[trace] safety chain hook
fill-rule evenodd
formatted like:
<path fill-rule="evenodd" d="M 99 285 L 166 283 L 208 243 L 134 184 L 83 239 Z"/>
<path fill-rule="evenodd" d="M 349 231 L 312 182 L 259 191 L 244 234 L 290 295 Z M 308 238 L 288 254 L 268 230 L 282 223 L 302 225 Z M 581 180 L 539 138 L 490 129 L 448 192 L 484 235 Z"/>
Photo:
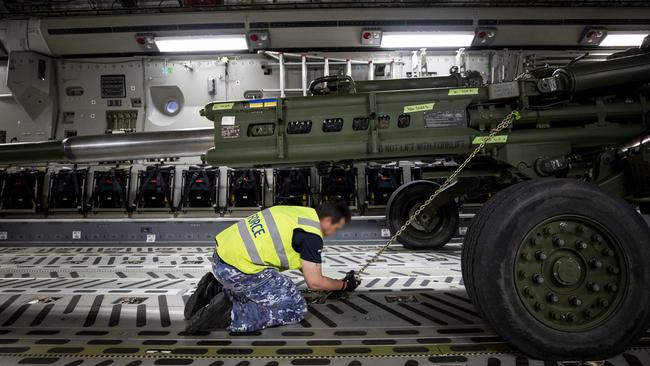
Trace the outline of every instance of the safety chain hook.
<path fill-rule="evenodd" d="M 374 263 L 389 246 L 394 243 L 397 239 L 411 224 L 420 213 L 436 199 L 438 195 L 455 183 L 458 175 L 479 152 L 499 133 L 510 126 L 514 120 L 520 119 L 520 110 L 513 110 L 494 128 L 490 132 L 480 143 L 468 157 L 457 168 L 434 192 L 408 219 L 392 237 L 374 254 L 358 272 L 358 276 L 365 272 L 370 265 Z"/>

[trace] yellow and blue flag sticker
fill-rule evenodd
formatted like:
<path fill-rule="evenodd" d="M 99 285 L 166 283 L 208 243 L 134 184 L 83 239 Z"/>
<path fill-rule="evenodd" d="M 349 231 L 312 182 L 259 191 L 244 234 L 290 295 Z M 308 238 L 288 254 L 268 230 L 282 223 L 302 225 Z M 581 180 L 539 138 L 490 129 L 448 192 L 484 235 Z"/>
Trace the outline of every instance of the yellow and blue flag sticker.
<path fill-rule="evenodd" d="M 261 99 L 253 100 L 250 101 L 248 106 L 251 108 L 275 107 L 277 106 L 277 99 L 275 98 L 269 98 L 265 99 Z"/>

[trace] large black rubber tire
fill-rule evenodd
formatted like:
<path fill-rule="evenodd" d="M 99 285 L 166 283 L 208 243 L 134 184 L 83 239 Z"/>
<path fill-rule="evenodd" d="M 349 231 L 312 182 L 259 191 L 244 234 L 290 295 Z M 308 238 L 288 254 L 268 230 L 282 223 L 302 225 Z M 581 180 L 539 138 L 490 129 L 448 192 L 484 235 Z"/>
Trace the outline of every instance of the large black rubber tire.
<path fill-rule="evenodd" d="M 427 232 L 419 230 L 412 225 L 401 234 L 398 240 L 404 247 L 411 249 L 438 249 L 447 244 L 458 231 L 459 219 L 459 214 L 458 207 L 455 201 L 451 200 L 440 207 L 435 214 L 439 217 L 439 221 L 432 232 Z M 391 198 L 387 211 L 387 219 L 389 228 L 392 234 L 398 231 L 408 218 L 410 213 L 414 207 L 417 208 L 432 195 L 438 186 L 435 182 L 414 182 L 396 192 L 395 196 Z"/>
<path fill-rule="evenodd" d="M 650 229 L 639 214 L 625 202 L 610 195 L 593 185 L 569 179 L 538 179 L 517 184 L 499 192 L 485 204 L 468 229 L 463 250 L 463 274 L 468 292 L 482 317 L 510 344 L 525 354 L 539 359 L 560 360 L 603 360 L 619 354 L 634 344 L 650 325 L 649 292 L 650 270 L 646 263 L 650 255 Z M 595 221 L 606 228 L 623 246 L 623 254 L 629 265 L 628 286 L 620 305 L 612 315 L 596 327 L 582 331 L 560 331 L 544 324 L 531 315 L 524 305 L 516 289 L 514 274 L 514 260 L 520 244 L 533 227 L 547 219 L 559 215 L 579 215 Z"/>
<path fill-rule="evenodd" d="M 527 185 L 517 184 L 504 189 L 498 194 L 488 200 L 475 215 L 469 225 L 463 242 L 461 260 L 461 266 L 464 285 L 469 296 L 472 300 L 474 291 L 473 290 L 472 272 L 473 266 L 469 265 L 470 261 L 468 258 L 474 257 L 474 250 L 478 244 L 480 237 L 480 232 L 483 230 L 486 220 L 494 214 L 494 209 L 506 199 L 517 194 L 517 191 L 528 186 Z M 480 313 L 480 303 L 474 303 L 474 305 Z M 527 183 L 540 182 L 538 180 Z"/>

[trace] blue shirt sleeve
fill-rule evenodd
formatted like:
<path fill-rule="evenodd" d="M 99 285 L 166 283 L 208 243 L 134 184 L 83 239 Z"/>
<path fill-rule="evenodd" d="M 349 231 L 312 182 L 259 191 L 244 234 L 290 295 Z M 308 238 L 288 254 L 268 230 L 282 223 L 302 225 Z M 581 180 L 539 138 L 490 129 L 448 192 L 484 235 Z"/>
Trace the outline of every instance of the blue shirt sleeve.
<path fill-rule="evenodd" d="M 323 243 L 322 239 L 317 235 L 300 230 L 294 230 L 292 241 L 292 246 L 294 250 L 300 254 L 301 259 L 307 261 L 315 263 L 322 263 L 321 250 L 322 252 Z"/>

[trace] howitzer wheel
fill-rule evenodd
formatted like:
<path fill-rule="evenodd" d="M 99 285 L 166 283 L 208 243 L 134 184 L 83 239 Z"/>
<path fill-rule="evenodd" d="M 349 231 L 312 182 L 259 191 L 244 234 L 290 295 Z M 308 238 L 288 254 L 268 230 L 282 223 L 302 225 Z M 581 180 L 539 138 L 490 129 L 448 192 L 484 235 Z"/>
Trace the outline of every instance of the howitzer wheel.
<path fill-rule="evenodd" d="M 404 247 L 412 249 L 435 249 L 443 247 L 458 231 L 459 216 L 458 207 L 453 199 L 438 208 L 430 210 L 425 209 L 400 236 L 398 240 Z M 415 181 L 400 187 L 391 197 L 387 206 L 387 221 L 391 233 L 396 233 L 408 219 L 431 195 L 439 187 L 437 183 L 429 181 Z"/>
<path fill-rule="evenodd" d="M 479 312 L 506 341 L 521 351 L 535 358 L 561 360 L 592 360 L 605 359 L 621 353 L 634 344 L 650 325 L 649 292 L 650 269 L 645 262 L 650 258 L 650 228 L 628 203 L 611 196 L 593 185 L 570 179 L 541 179 L 517 184 L 500 192 L 481 208 L 468 230 L 463 250 L 463 275 L 468 292 Z"/>

